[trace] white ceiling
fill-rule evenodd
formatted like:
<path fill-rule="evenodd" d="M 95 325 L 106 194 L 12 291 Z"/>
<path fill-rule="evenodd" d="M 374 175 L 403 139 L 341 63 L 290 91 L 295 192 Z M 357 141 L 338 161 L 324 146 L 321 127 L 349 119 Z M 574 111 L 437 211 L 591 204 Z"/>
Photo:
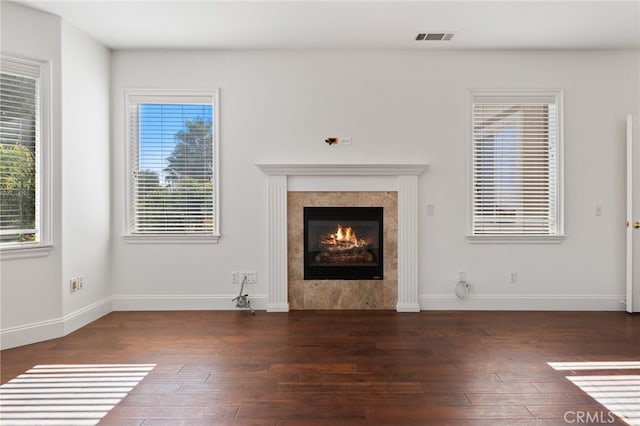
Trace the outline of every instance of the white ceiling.
<path fill-rule="evenodd" d="M 267 1 L 175 1 L 159 0 L 125 1 L 111 0 L 39 1 L 17 0 L 22 3 L 60 16 L 111 49 L 162 48 L 253 49 L 563 49 L 640 49 L 640 0 L 624 1 L 405 1 L 313 1 L 309 0 Z M 414 41 L 418 32 L 456 32 L 452 41 Z"/>

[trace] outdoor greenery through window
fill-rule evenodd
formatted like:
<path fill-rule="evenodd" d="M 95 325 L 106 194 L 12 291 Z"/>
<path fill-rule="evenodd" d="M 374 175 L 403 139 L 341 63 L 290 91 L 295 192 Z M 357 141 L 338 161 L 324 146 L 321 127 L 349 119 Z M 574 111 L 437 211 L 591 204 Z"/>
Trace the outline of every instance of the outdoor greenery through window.
<path fill-rule="evenodd" d="M 472 113 L 472 236 L 556 236 L 561 234 L 560 168 L 559 149 L 560 142 L 559 119 L 560 110 L 559 93 L 473 93 Z"/>
<path fill-rule="evenodd" d="M 130 195 L 129 234 L 134 235 L 217 235 L 216 198 L 216 149 L 215 94 L 183 95 L 149 95 L 129 95 L 130 161 Z"/>
<path fill-rule="evenodd" d="M 39 215 L 39 201 L 38 197 L 40 189 L 39 172 L 39 158 L 40 128 L 39 67 L 11 61 L 2 57 L 2 70 L 0 74 L 0 247 L 16 246 L 40 242 Z"/>

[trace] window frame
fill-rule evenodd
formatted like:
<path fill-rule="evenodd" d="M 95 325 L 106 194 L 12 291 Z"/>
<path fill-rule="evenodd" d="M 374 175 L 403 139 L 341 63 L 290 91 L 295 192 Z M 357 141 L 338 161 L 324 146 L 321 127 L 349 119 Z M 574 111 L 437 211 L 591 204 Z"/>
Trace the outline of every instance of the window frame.
<path fill-rule="evenodd" d="M 468 127 L 467 132 L 466 156 L 467 188 L 466 210 L 467 226 L 466 238 L 470 243 L 507 244 L 555 244 L 562 243 L 565 239 L 564 170 L 564 147 L 563 102 L 564 94 L 562 89 L 469 89 L 467 96 L 467 123 Z M 556 203 L 555 208 L 556 222 L 556 234 L 473 234 L 474 206 L 474 189 L 473 185 L 474 175 L 473 153 L 474 149 L 473 128 L 473 114 L 474 102 L 481 98 L 489 98 L 497 102 L 502 101 L 511 101 L 515 103 L 524 99 L 543 101 L 554 98 L 557 110 L 555 158 L 556 162 Z"/>
<path fill-rule="evenodd" d="M 52 218 L 51 207 L 52 181 L 51 177 L 52 165 L 52 74 L 51 61 L 43 61 L 16 56 L 1 54 L 0 59 L 0 72 L 11 73 L 28 77 L 37 78 L 39 91 L 38 138 L 36 142 L 36 205 L 35 209 L 36 221 L 36 241 L 32 242 L 12 243 L 0 243 L 0 260 L 10 260 L 48 256 L 53 247 L 52 238 Z"/>
<path fill-rule="evenodd" d="M 219 108 L 220 88 L 212 89 L 124 89 L 124 106 L 125 132 L 124 139 L 125 151 L 124 178 L 125 188 L 125 217 L 123 238 L 125 242 L 135 244 L 217 244 L 221 236 L 220 231 L 220 208 L 219 204 L 220 182 L 219 162 L 220 118 Z M 211 98 L 213 126 L 212 130 L 213 168 L 213 206 L 214 226 L 212 234 L 138 234 L 134 233 L 131 225 L 135 207 L 132 202 L 133 198 L 133 183 L 131 165 L 131 161 L 133 145 L 130 137 L 131 131 L 130 109 L 133 105 L 132 98 L 147 98 L 159 103 L 172 103 L 179 104 L 178 100 L 200 99 L 204 97 Z"/>

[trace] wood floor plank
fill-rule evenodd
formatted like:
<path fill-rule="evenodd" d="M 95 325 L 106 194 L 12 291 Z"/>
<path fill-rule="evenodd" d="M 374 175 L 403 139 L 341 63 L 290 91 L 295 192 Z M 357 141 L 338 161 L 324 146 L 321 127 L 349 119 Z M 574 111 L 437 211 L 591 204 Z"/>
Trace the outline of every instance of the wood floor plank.
<path fill-rule="evenodd" d="M 571 399 L 568 395 L 562 394 L 536 394 L 526 393 L 522 394 L 486 393 L 467 393 L 466 395 L 472 405 L 514 405 L 529 406 L 533 405 L 538 406 L 556 406 L 560 404 L 569 405 L 575 404 L 575 401 Z"/>
<path fill-rule="evenodd" d="M 605 370 L 554 370 L 549 362 L 583 362 L 640 361 L 640 316 L 617 312 L 472 312 L 440 311 L 403 314 L 387 311 L 300 311 L 251 315 L 238 311 L 181 311 L 173 312 L 114 312 L 62 338 L 0 352 L 0 378 L 4 384 L 38 364 L 156 364 L 152 371 L 102 419 L 100 425 L 127 426 L 235 425 L 240 426 L 402 425 L 457 426 L 566 426 L 565 415 L 573 410 L 606 413 L 610 412 L 566 378 L 575 376 L 638 375 L 640 369 L 615 367 Z M 0 399 L 15 398 L 0 391 Z M 616 417 L 614 424 L 626 424 Z"/>
<path fill-rule="evenodd" d="M 405 407 L 394 409 L 386 407 L 382 409 L 378 407 L 372 407 L 367 409 L 367 418 L 373 421 L 382 420 L 396 420 L 401 421 L 410 420 L 443 419 L 532 419 L 533 417 L 525 407 L 521 406 L 449 406 L 447 407 Z"/>
<path fill-rule="evenodd" d="M 233 405 L 225 403 L 210 403 L 202 406 L 195 405 L 140 407 L 125 405 L 120 405 L 114 408 L 108 415 L 111 420 L 119 419 L 126 420 L 139 418 L 161 420 L 202 420 L 204 419 L 222 421 L 234 418 L 240 405 Z"/>
<path fill-rule="evenodd" d="M 323 405 L 317 404 L 304 406 L 291 404 L 251 403 L 246 403 L 241 406 L 237 414 L 237 419 L 261 419 L 265 418 L 290 419 L 339 419 L 362 420 L 366 419 L 365 408 L 351 405 Z"/>
<path fill-rule="evenodd" d="M 466 381 L 443 381 L 423 382 L 422 385 L 425 392 L 457 392 L 480 393 L 526 394 L 538 394 L 539 390 L 530 383 L 516 382 L 495 382 L 475 381 L 470 380 Z"/>

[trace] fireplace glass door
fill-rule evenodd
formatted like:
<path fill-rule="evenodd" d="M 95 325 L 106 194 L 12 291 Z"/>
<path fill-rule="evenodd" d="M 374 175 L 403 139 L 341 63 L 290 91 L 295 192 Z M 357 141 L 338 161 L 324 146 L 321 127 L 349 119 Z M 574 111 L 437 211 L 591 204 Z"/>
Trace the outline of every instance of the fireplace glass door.
<path fill-rule="evenodd" d="M 349 280 L 383 280 L 383 207 L 304 207 L 304 280 L 338 279 Z"/>

